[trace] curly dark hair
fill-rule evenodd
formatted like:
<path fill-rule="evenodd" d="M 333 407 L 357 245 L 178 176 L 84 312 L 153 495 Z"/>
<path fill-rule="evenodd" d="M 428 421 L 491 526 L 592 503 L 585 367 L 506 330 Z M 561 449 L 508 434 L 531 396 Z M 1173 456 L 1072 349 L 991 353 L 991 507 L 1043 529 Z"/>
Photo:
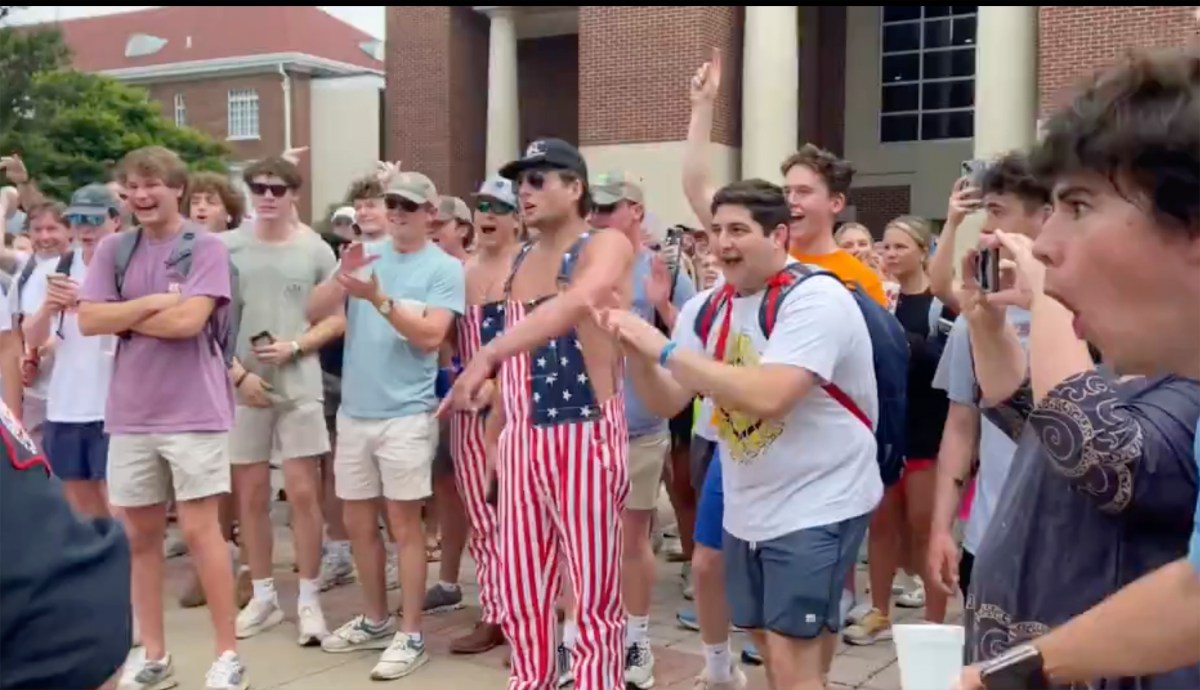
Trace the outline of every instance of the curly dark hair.
<path fill-rule="evenodd" d="M 350 185 L 345 199 L 346 203 L 352 205 L 355 201 L 382 198 L 385 191 L 383 185 L 376 175 L 365 175 L 352 181 Z"/>
<path fill-rule="evenodd" d="M 1034 171 L 1051 181 L 1073 173 L 1088 172 L 1105 176 L 1118 192 L 1135 202 L 1151 207 L 1146 210 L 1164 226 L 1184 233 L 1189 238 L 1200 236 L 1200 125 L 1200 48 L 1194 47 L 1135 53 L 1114 66 L 1099 73 L 1066 107 L 1052 115 L 1044 125 L 1044 138 L 1033 154 Z"/>
<path fill-rule="evenodd" d="M 1029 210 L 1042 207 L 1050 202 L 1051 198 L 1050 188 L 1043 177 L 1035 173 L 1026 154 L 1019 152 L 1012 152 L 1003 156 L 987 167 L 981 182 L 982 194 L 1011 194 L 1022 200 Z"/>
<path fill-rule="evenodd" d="M 225 209 L 227 216 L 227 229 L 239 228 L 242 223 L 245 213 L 245 205 L 243 197 L 233 187 L 227 177 L 218 173 L 208 172 L 200 172 L 190 175 L 184 206 L 185 213 L 189 212 L 192 195 L 206 193 L 215 194 L 220 200 Z"/>
<path fill-rule="evenodd" d="M 821 148 L 811 143 L 807 143 L 783 162 L 781 166 L 781 171 L 784 176 L 794 167 L 798 165 L 809 168 L 821 177 L 832 194 L 848 195 L 856 171 L 853 165 L 848 161 L 827 150 Z"/>
<path fill-rule="evenodd" d="M 781 187 L 761 179 L 750 179 L 732 183 L 718 190 L 714 195 L 710 210 L 714 215 L 720 206 L 729 205 L 744 207 L 749 211 L 754 221 L 761 225 L 765 234 L 770 234 L 780 225 L 788 225 L 791 215 L 786 196 Z"/>

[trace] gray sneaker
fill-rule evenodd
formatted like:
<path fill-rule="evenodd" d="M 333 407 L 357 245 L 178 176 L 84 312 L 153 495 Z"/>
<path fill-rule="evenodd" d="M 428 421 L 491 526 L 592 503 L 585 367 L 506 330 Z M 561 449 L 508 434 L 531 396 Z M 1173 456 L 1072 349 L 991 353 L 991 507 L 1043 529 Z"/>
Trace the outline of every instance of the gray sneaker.
<path fill-rule="evenodd" d="M 174 679 L 172 659 L 168 653 L 163 659 L 156 661 L 147 660 L 143 657 L 129 660 L 132 665 L 127 666 L 119 685 L 120 690 L 165 690 L 176 687 L 179 683 Z"/>
<path fill-rule="evenodd" d="M 464 605 L 461 587 L 455 586 L 449 589 L 439 583 L 427 590 L 423 607 L 423 612 L 430 615 L 449 612 L 462 609 Z"/>
<path fill-rule="evenodd" d="M 164 557 L 169 559 L 184 555 L 188 553 L 188 548 L 185 542 L 179 536 L 168 534 L 164 540 Z"/>
<path fill-rule="evenodd" d="M 355 573 L 354 566 L 349 554 L 333 550 L 327 550 L 322 559 L 319 577 L 320 591 L 326 591 L 338 586 L 353 583 L 355 579 Z"/>

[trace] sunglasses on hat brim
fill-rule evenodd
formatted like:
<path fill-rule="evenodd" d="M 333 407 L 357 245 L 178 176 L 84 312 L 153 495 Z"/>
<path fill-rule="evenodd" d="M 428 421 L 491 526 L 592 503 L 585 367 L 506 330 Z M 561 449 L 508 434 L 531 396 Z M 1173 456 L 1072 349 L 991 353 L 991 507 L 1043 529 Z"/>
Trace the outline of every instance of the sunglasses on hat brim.
<path fill-rule="evenodd" d="M 101 226 L 111 217 L 115 217 L 114 211 L 107 214 L 83 213 L 74 213 L 66 215 L 66 219 L 70 225 L 76 226 L 97 227 Z"/>
<path fill-rule="evenodd" d="M 515 213 L 516 209 L 514 206 L 499 200 L 485 197 L 476 199 L 475 204 L 475 209 L 479 212 L 487 214 L 502 215 L 507 215 Z"/>

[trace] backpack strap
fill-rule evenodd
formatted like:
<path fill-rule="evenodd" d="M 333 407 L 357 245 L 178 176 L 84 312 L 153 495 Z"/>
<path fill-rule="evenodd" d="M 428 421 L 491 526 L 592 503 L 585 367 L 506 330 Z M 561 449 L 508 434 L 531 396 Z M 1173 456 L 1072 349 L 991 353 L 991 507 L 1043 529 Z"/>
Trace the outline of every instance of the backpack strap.
<path fill-rule="evenodd" d="M 732 298 L 734 289 L 728 282 L 710 292 L 698 312 L 694 325 L 694 331 L 702 345 L 706 345 L 719 312 Z"/>
<path fill-rule="evenodd" d="M 194 247 L 197 235 L 195 231 L 191 230 L 185 230 L 181 235 L 180 239 L 171 254 L 166 261 L 167 266 L 176 268 L 185 279 L 190 272 L 194 251 Z"/>
<path fill-rule="evenodd" d="M 18 310 L 19 312 L 19 301 L 25 287 L 38 267 L 36 254 L 31 254 L 23 266 L 17 282 Z"/>
<path fill-rule="evenodd" d="M 943 303 L 937 297 L 933 297 L 930 305 L 928 317 L 929 325 L 929 338 L 932 339 L 937 337 L 940 333 L 940 322 L 943 310 Z"/>
<path fill-rule="evenodd" d="M 512 284 L 519 269 L 527 255 L 534 245 L 534 241 L 529 241 L 522 246 L 514 259 L 509 275 L 504 284 L 504 292 L 506 301 L 510 298 L 511 292 Z"/>
<path fill-rule="evenodd" d="M 560 270 L 557 279 L 560 290 L 567 286 L 570 282 L 574 269 L 578 262 L 579 257 L 590 239 L 593 231 L 589 230 L 584 232 L 563 255 L 560 265 Z"/>
<path fill-rule="evenodd" d="M 123 299 L 123 288 L 126 273 L 135 251 L 141 240 L 143 230 L 138 226 L 135 230 L 118 235 L 118 244 L 115 252 L 114 263 L 114 275 L 116 291 L 119 298 Z"/>
<path fill-rule="evenodd" d="M 72 268 L 75 256 L 74 250 L 69 250 L 60 256 L 55 271 L 57 274 L 70 275 L 71 268 Z"/>

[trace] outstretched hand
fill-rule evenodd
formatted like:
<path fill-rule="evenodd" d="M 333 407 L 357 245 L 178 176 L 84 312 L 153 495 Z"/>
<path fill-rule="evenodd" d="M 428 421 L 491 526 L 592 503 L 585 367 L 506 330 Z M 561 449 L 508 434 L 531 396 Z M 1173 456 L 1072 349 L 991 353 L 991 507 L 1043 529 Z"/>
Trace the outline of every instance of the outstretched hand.
<path fill-rule="evenodd" d="M 690 82 L 690 97 L 694 104 L 714 102 L 718 94 L 720 86 L 722 69 L 721 49 L 713 48 L 710 60 L 699 67 Z"/>

